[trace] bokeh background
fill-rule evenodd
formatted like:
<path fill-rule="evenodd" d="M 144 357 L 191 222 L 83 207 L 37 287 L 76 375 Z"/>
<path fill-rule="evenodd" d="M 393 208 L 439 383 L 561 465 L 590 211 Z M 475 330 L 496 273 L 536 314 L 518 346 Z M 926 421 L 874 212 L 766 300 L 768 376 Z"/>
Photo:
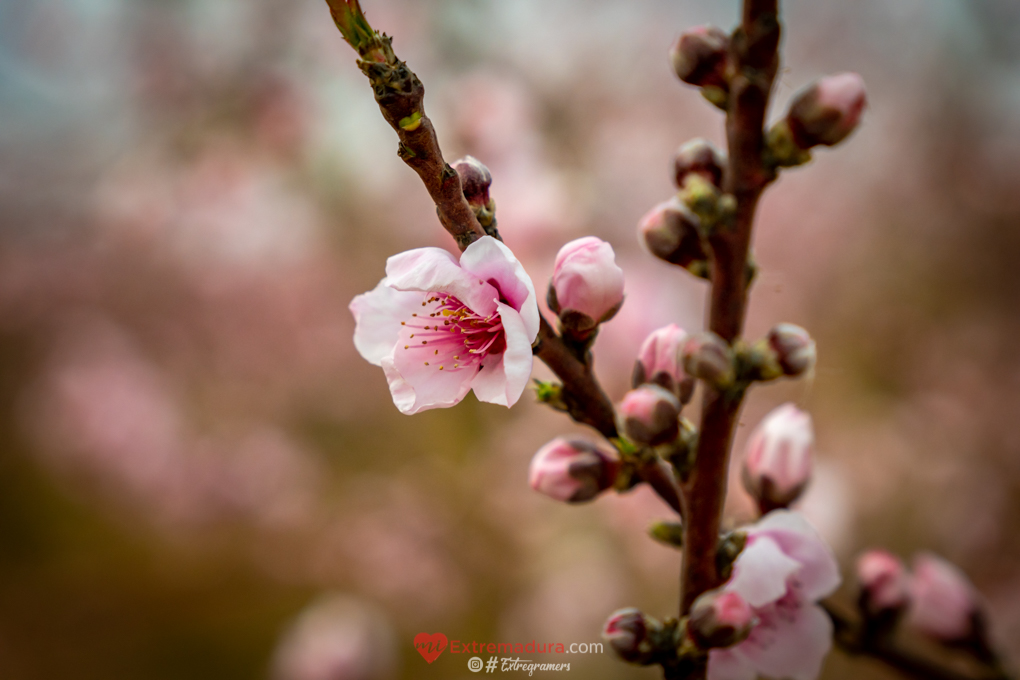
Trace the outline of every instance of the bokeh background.
<path fill-rule="evenodd" d="M 647 539 L 644 529 L 666 509 L 644 490 L 570 508 L 531 493 L 525 478 L 531 453 L 554 435 L 582 431 L 526 397 L 510 411 L 469 399 L 453 409 L 405 418 L 392 406 L 381 371 L 355 354 L 348 301 L 377 283 L 388 254 L 423 245 L 451 246 L 418 179 L 396 156 L 396 141 L 321 0 L 0 0 L 0 677 L 9 680 L 203 679 L 368 680 L 471 677 L 465 659 L 446 654 L 429 667 L 411 647 L 416 632 L 445 632 L 451 639 L 596 641 L 606 614 L 625 605 L 668 616 L 677 602 L 678 554 Z M 833 545 L 849 577 L 855 553 L 877 544 L 905 556 L 928 548 L 959 563 L 988 598 L 996 638 L 1016 661 L 1020 656 L 1020 6 L 1013 0 L 785 0 L 785 58 L 773 118 L 797 89 L 821 74 L 852 69 L 864 75 L 872 104 L 851 142 L 782 177 L 762 204 L 755 251 L 763 272 L 755 285 L 748 331 L 755 338 L 780 319 L 804 325 L 817 337 L 821 361 L 813 381 L 758 388 L 749 397 L 738 442 L 771 407 L 792 399 L 814 415 L 819 451 L 817 475 L 802 508 Z M 610 240 L 627 275 L 627 303 L 595 346 L 598 373 L 615 399 L 623 395 L 636 349 L 648 331 L 670 322 L 702 328 L 705 286 L 642 252 L 633 231 L 642 213 L 671 194 L 670 154 L 693 135 L 722 142 L 721 116 L 670 74 L 665 51 L 680 29 L 708 21 L 731 28 L 738 14 L 737 0 L 363 0 L 368 15 L 427 84 L 427 105 L 449 160 L 471 152 L 492 169 L 501 232 L 543 289 L 559 246 L 588 233 Z M 571 658 L 573 678 L 653 678 L 654 670 L 628 668 L 607 655 Z M 874 664 L 833 654 L 825 678 L 893 677 Z M 728 501 L 734 522 L 750 514 L 737 483 Z"/>

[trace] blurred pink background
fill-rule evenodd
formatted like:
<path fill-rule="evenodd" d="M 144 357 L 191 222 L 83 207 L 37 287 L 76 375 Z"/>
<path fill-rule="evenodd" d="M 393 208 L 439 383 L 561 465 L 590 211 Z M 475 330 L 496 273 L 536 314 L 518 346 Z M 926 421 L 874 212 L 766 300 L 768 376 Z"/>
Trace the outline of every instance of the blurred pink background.
<path fill-rule="evenodd" d="M 411 645 L 415 633 L 441 631 L 454 640 L 597 642 L 602 621 L 615 608 L 634 605 L 662 617 L 676 608 L 679 555 L 647 539 L 646 526 L 668 510 L 644 490 L 578 507 L 561 506 L 530 491 L 525 480 L 531 453 L 556 434 L 584 432 L 526 396 L 512 411 L 468 400 L 453 409 L 405 418 L 393 407 L 381 371 L 356 355 L 348 301 L 378 283 L 387 255 L 424 244 L 452 248 L 417 177 L 398 160 L 394 137 L 321 0 L 5 0 L 0 3 L 0 677 L 7 679 L 198 679 L 367 680 L 470 677 L 464 655 L 425 664 Z M 1020 187 L 1020 6 L 1012 0 L 786 1 L 784 59 L 773 117 L 800 86 L 829 71 L 858 71 L 869 85 L 870 110 L 849 143 L 784 176 L 763 201 L 755 244 L 759 265 L 747 334 L 757 338 L 778 320 L 802 324 L 817 337 L 820 361 L 814 380 L 757 388 L 746 406 L 737 444 L 769 409 L 790 399 L 813 413 L 818 440 L 817 475 L 802 508 L 836 550 L 848 577 L 855 553 L 877 544 L 904 556 L 929 548 L 959 563 L 988 599 L 996 638 L 1015 661 L 1020 657 Z M 366 14 L 427 84 L 427 106 L 449 161 L 470 152 L 490 167 L 501 232 L 543 291 L 559 246 L 589 233 L 610 241 L 627 276 L 627 303 L 595 345 L 598 373 L 614 400 L 623 396 L 637 348 L 648 331 L 670 322 L 701 329 L 705 285 L 641 251 L 633 229 L 642 213 L 671 194 L 671 152 L 692 136 L 722 141 L 721 115 L 671 76 L 665 52 L 681 29 L 700 23 L 735 24 L 737 1 L 362 0 Z M 624 666 L 608 654 L 570 657 L 574 678 L 653 678 L 655 671 Z M 824 678 L 894 677 L 876 665 L 831 654 Z M 729 502 L 732 521 L 749 518 L 751 507 L 735 479 Z"/>

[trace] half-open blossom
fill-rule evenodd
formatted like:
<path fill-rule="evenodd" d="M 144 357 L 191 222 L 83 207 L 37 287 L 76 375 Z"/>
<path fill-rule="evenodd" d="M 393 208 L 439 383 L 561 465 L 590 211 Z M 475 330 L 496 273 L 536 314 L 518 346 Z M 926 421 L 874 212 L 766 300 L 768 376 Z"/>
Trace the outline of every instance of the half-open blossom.
<path fill-rule="evenodd" d="M 795 501 L 805 489 L 811 478 L 814 440 L 811 416 L 789 402 L 773 410 L 759 424 L 749 438 L 741 476 L 746 489 L 764 511 L 785 507 Z"/>
<path fill-rule="evenodd" d="M 815 680 L 831 646 L 832 622 L 817 602 L 834 591 L 840 583 L 839 569 L 831 550 L 801 515 L 790 511 L 778 510 L 768 514 L 748 529 L 746 545 L 733 564 L 732 576 L 721 589 L 738 593 L 750 606 L 758 622 L 745 640 L 730 648 L 709 651 L 708 680 L 754 680 L 760 676 L 798 680 Z"/>
<path fill-rule="evenodd" d="M 974 617 L 978 610 L 977 594 L 969 580 L 958 567 L 932 553 L 921 553 L 914 558 L 910 590 L 911 599 L 907 622 L 917 630 L 932 637 L 949 642 L 964 640 L 972 634 Z"/>
<path fill-rule="evenodd" d="M 556 256 L 550 290 L 550 304 L 565 324 L 573 314 L 581 316 L 581 320 L 572 322 L 578 329 L 585 330 L 612 317 L 619 309 L 624 299 L 624 278 L 622 269 L 615 264 L 615 254 L 610 244 L 595 237 L 585 237 L 570 242 L 563 246 Z"/>
<path fill-rule="evenodd" d="M 874 549 L 862 554 L 858 559 L 856 565 L 857 578 L 861 588 L 861 604 L 872 614 L 892 610 L 899 610 L 907 604 L 909 597 L 908 589 L 909 585 L 907 572 L 902 560 L 887 551 Z"/>
<path fill-rule="evenodd" d="M 480 401 L 510 406 L 518 400 L 526 386 L 532 370 L 532 344 L 538 332 L 539 316 L 532 282 L 509 248 L 488 235 L 470 244 L 458 260 L 440 248 L 419 248 L 391 257 L 386 264 L 386 276 L 373 291 L 357 296 L 349 306 L 356 320 L 355 345 L 365 359 L 383 368 L 395 405 L 405 414 L 457 404 L 472 388 Z"/>
<path fill-rule="evenodd" d="M 587 442 L 556 438 L 541 448 L 530 463 L 529 482 L 532 488 L 556 500 L 574 503 L 592 500 L 600 493 L 612 486 L 621 467 L 616 457 Z"/>

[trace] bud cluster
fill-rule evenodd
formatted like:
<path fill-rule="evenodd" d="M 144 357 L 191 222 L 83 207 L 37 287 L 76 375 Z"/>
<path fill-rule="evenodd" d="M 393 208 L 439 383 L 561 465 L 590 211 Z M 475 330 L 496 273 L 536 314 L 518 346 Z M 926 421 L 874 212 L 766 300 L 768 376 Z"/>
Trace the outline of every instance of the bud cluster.
<path fill-rule="evenodd" d="M 860 591 L 859 604 L 865 620 L 891 626 L 905 613 L 907 626 L 920 633 L 943 643 L 960 644 L 970 643 L 979 647 L 986 644 L 981 601 L 975 588 L 959 568 L 947 561 L 930 553 L 920 553 L 914 557 L 912 574 L 899 558 L 883 550 L 870 550 L 858 557 L 856 571 Z"/>

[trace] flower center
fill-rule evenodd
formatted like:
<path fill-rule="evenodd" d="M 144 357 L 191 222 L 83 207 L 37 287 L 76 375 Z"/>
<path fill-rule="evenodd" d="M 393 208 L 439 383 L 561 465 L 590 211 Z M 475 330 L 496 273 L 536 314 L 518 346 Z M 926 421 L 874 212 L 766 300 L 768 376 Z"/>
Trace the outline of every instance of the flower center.
<path fill-rule="evenodd" d="M 421 303 L 425 309 L 420 313 L 412 314 L 412 318 L 401 325 L 413 330 L 409 338 L 415 341 L 404 346 L 404 350 L 422 352 L 425 366 L 434 366 L 438 370 L 457 371 L 469 368 L 480 371 L 484 366 L 483 360 L 491 354 L 500 354 L 506 350 L 506 342 L 501 319 L 497 311 L 484 317 L 474 312 L 455 297 L 447 294 L 431 294 Z"/>

